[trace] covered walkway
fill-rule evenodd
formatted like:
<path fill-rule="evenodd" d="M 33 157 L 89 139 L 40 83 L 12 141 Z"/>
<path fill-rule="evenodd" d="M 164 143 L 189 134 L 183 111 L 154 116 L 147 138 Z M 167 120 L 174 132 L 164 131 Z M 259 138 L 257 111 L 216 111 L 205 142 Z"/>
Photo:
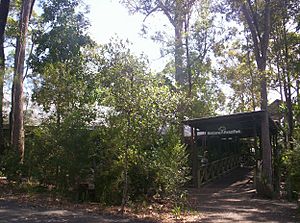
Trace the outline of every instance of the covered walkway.
<path fill-rule="evenodd" d="M 220 222 L 224 223 L 235 222 L 249 223 L 253 222 L 284 223 L 293 223 L 300 222 L 300 218 L 296 219 L 297 211 L 297 204 L 281 200 L 267 200 L 256 197 L 255 189 L 253 189 L 252 174 L 249 168 L 237 168 L 225 176 L 214 182 L 205 185 L 198 189 L 194 188 L 189 190 L 189 197 L 188 199 L 191 210 L 192 209 L 200 214 L 199 222 L 208 223 L 216 223 Z"/>
<path fill-rule="evenodd" d="M 249 112 L 203 118 L 190 119 L 183 122 L 186 125 L 190 127 L 191 133 L 188 140 L 190 157 L 190 161 L 192 169 L 193 185 L 196 187 L 200 187 L 205 184 L 216 179 L 238 167 L 240 164 L 248 166 L 256 167 L 257 171 L 261 168 L 262 155 L 263 153 L 261 143 L 261 128 L 263 120 L 267 116 L 269 119 L 270 139 L 273 150 L 273 155 L 270 159 L 278 159 L 277 134 L 278 129 L 276 124 L 265 111 L 256 111 L 254 112 Z M 273 182 L 275 187 L 278 190 L 277 180 Z M 274 167 L 274 174 L 278 170 Z"/>

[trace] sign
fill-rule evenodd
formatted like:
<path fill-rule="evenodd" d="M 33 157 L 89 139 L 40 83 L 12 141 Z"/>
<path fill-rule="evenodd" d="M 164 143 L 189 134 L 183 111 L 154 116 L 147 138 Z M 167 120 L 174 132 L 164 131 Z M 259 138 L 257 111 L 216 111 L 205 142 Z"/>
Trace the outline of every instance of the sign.
<path fill-rule="evenodd" d="M 209 131 L 208 130 L 207 135 L 232 135 L 241 134 L 241 130 L 234 129 L 232 130 L 227 130 L 225 126 L 220 126 L 217 131 Z"/>

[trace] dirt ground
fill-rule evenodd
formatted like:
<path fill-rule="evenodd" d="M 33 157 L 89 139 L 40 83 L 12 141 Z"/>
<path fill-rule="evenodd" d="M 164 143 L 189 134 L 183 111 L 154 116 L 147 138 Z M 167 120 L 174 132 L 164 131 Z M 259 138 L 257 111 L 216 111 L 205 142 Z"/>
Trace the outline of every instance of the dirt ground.
<path fill-rule="evenodd" d="M 213 183 L 207 185 L 200 189 L 193 189 L 189 191 L 189 200 L 190 204 L 195 210 L 197 212 L 202 214 L 202 215 L 198 222 L 212 223 L 225 222 L 237 222 L 250 223 L 254 222 L 293 223 L 300 222 L 299 218 L 297 218 L 297 204 L 288 202 L 284 200 L 275 200 L 261 199 L 256 196 L 251 179 L 251 173 L 249 169 L 243 168 L 238 168 L 228 175 Z"/>
<path fill-rule="evenodd" d="M 102 223 L 115 222 L 117 223 L 126 222 L 148 223 L 153 222 L 197 222 L 212 223 L 225 222 L 223 223 L 236 222 L 248 223 L 257 222 L 291 223 L 300 223 L 300 221 L 297 217 L 297 205 L 283 200 L 269 200 L 257 198 L 249 177 L 249 170 L 240 168 L 233 171 L 233 172 L 217 181 L 206 185 L 200 189 L 188 189 L 187 211 L 170 209 L 165 204 L 153 204 L 133 209 L 127 209 L 127 213 L 123 216 L 119 215 L 117 211 L 119 207 L 104 208 L 97 204 L 73 204 L 56 198 L 52 199 L 42 196 L 30 196 L 27 194 L 15 194 L 7 189 L 3 190 L 0 185 L 0 223 L 17 222 L 36 223 L 41 222 L 62 222 L 83 223 L 88 222 L 93 223 L 104 222 Z"/>

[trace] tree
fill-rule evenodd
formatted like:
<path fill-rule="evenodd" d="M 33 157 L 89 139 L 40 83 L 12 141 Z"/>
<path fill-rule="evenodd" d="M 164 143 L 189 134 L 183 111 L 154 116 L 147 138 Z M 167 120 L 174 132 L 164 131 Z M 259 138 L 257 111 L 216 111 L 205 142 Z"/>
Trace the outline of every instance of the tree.
<path fill-rule="evenodd" d="M 4 150 L 4 143 L 3 124 L 3 96 L 4 98 L 3 91 L 4 84 L 5 64 L 5 54 L 4 49 L 5 31 L 8 15 L 9 10 L 10 0 L 1 0 L 0 5 L 0 154 L 2 154 Z"/>
<path fill-rule="evenodd" d="M 143 14 L 147 17 L 153 13 L 158 12 L 162 12 L 167 18 L 170 23 L 174 28 L 174 48 L 175 70 L 175 79 L 178 84 L 182 86 L 187 83 L 188 78 L 187 77 L 186 67 L 184 64 L 184 56 L 185 52 L 184 47 L 184 33 L 188 28 L 190 15 L 193 5 L 197 2 L 194 0 L 176 0 L 168 1 L 164 0 L 154 1 L 142 1 L 140 0 L 132 1 L 122 0 L 123 4 L 133 13 L 137 13 L 138 12 Z"/>
<path fill-rule="evenodd" d="M 24 157 L 24 137 L 23 114 L 23 81 L 24 65 L 25 59 L 26 41 L 28 30 L 29 21 L 33 8 L 35 0 L 22 0 L 22 7 L 19 25 L 19 34 L 17 38 L 16 52 L 15 57 L 15 70 L 13 83 L 13 87 L 12 92 L 13 90 L 12 113 L 12 125 L 11 140 L 12 140 L 11 144 L 14 149 L 18 150 L 19 159 L 22 164 Z"/>
<path fill-rule="evenodd" d="M 295 140 L 298 136 L 295 130 L 297 127 L 297 110 L 299 103 L 298 96 L 299 64 L 298 58 L 299 56 L 299 48 L 300 38 L 297 29 L 297 16 L 299 16 L 299 6 L 297 1 L 291 0 L 287 0 L 283 1 L 276 1 L 274 7 L 277 12 L 273 14 L 274 26 L 274 30 L 272 33 L 270 52 L 270 63 L 272 68 L 273 78 L 273 88 L 279 91 L 282 101 L 283 115 L 284 119 L 281 123 L 283 126 L 283 147 L 285 152 L 289 156 L 295 152 L 290 151 L 293 150 L 295 145 Z M 288 196 L 290 199 L 292 196 L 292 175 L 293 175 L 290 163 L 284 163 L 287 171 L 287 181 L 286 181 Z M 287 159 L 294 160 L 288 157 Z"/>
<path fill-rule="evenodd" d="M 244 32 L 243 39 L 234 38 L 228 49 L 227 49 L 222 53 L 222 57 L 220 63 L 222 67 L 220 74 L 220 77 L 233 91 L 232 95 L 229 97 L 229 101 L 228 105 L 231 112 L 238 112 L 255 111 L 259 106 L 260 97 L 259 92 L 259 86 L 260 78 L 257 74 L 257 70 L 255 66 L 255 60 L 251 51 L 251 47 L 249 43 L 250 36 L 249 36 L 248 32 Z"/>
<path fill-rule="evenodd" d="M 258 1 L 247 1 L 237 0 L 235 1 L 227 1 L 228 5 L 230 6 L 231 12 L 227 14 L 233 19 L 237 19 L 239 22 L 242 21 L 251 34 L 252 46 L 252 51 L 254 55 L 260 80 L 260 89 L 261 101 L 260 106 L 262 110 L 266 111 L 261 121 L 261 145 L 263 152 L 263 179 L 265 183 L 259 188 L 257 187 L 258 192 L 267 196 L 272 196 L 272 158 L 272 150 L 270 142 L 269 121 L 267 103 L 268 105 L 267 90 L 267 74 L 266 70 L 268 58 L 269 45 L 273 22 L 271 13 L 273 5 L 270 0 Z"/>
<path fill-rule="evenodd" d="M 93 92 L 96 86 L 91 86 L 97 82 L 94 75 L 90 71 L 88 64 L 89 57 L 83 52 L 89 52 L 89 47 L 93 45 L 93 42 L 87 34 L 88 23 L 82 11 L 75 12 L 79 5 L 77 1 L 69 0 L 71 1 L 60 1 L 44 2 L 42 6 L 44 12 L 41 16 L 41 29 L 36 31 L 34 41 L 36 46 L 30 61 L 33 73 L 34 83 L 33 97 L 34 101 L 43 106 L 44 111 L 48 112 L 54 109 L 55 113 L 54 117 L 58 125 L 63 121 L 61 120 L 77 109 L 84 108 L 89 101 L 93 96 Z"/>
<path fill-rule="evenodd" d="M 163 183 L 162 188 L 168 187 L 180 186 L 187 172 L 179 169 L 184 167 L 186 159 L 184 159 L 185 149 L 178 141 L 174 141 L 166 142 L 164 138 L 174 127 L 180 124 L 174 115 L 179 103 L 179 93 L 171 92 L 162 79 L 147 72 L 145 58 L 137 58 L 128 51 L 125 44 L 121 42 L 122 43 L 110 44 L 105 48 L 106 66 L 102 71 L 102 77 L 103 105 L 111 109 L 108 125 L 118 131 L 116 146 L 121 151 L 119 159 L 121 160 L 123 168 L 122 207 L 121 212 L 123 212 L 131 190 L 138 190 L 137 186 L 129 182 L 141 182 L 130 177 L 136 171 L 134 167 L 147 173 L 152 173 L 155 177 L 156 183 Z M 158 162 L 164 157 L 159 157 L 159 153 L 163 156 L 167 149 L 176 148 L 179 152 L 179 156 L 172 156 L 173 159 L 177 158 L 181 160 L 176 167 L 168 165 L 171 160 L 166 163 Z M 178 173 L 175 183 L 171 186 L 165 180 L 170 178 L 169 174 Z M 165 165 L 165 170 L 160 169 L 161 165 Z M 159 174 L 163 174 L 160 176 L 155 176 Z"/>
<path fill-rule="evenodd" d="M 296 19 L 297 13 L 294 12 L 295 8 L 297 8 L 295 1 L 291 0 L 290 1 L 286 0 L 287 1 L 279 1 L 276 7 L 276 15 L 274 15 L 274 32 L 272 33 L 271 58 L 271 62 L 275 68 L 273 70 L 276 74 L 275 80 L 274 82 L 275 88 L 279 88 L 280 96 L 281 94 L 282 101 L 285 101 L 286 112 L 285 113 L 285 122 L 287 127 L 286 136 L 286 144 L 291 150 L 293 146 L 292 140 L 295 125 L 294 116 L 294 111 L 293 104 L 295 100 L 293 98 L 293 93 L 296 89 L 297 81 L 298 77 L 297 73 L 297 57 L 299 53 L 297 50 L 297 45 L 299 45 L 299 34 L 297 34 L 297 23 Z"/>
<path fill-rule="evenodd" d="M 177 117 L 182 121 L 185 117 L 189 117 L 193 115 L 199 116 L 215 114 L 217 105 L 222 104 L 220 102 L 224 100 L 224 96 L 215 83 L 210 77 L 212 73 L 211 65 L 208 55 L 212 48 L 214 36 L 212 29 L 213 19 L 208 15 L 211 10 L 211 5 L 209 1 L 181 0 L 177 0 L 167 1 L 163 0 L 155 1 L 127 1 L 122 1 L 132 13 L 141 13 L 145 15 L 145 19 L 153 13 L 163 13 L 171 25 L 174 30 L 174 34 L 172 38 L 172 47 L 171 51 L 174 55 L 174 59 L 164 71 L 169 73 L 167 75 L 172 77 L 169 83 L 173 83 L 175 73 L 175 89 L 183 93 L 181 100 L 176 113 Z M 193 154 L 193 165 L 197 165 L 197 157 Z M 183 129 L 180 125 L 181 137 L 184 137 Z M 159 39 L 164 39 L 164 35 L 159 35 Z M 214 97 L 218 98 L 218 100 L 210 100 Z M 196 179 L 196 173 L 194 172 L 194 179 Z"/>
<path fill-rule="evenodd" d="M 210 1 L 202 0 L 200 5 L 196 5 L 194 10 L 187 15 L 185 29 L 184 38 L 185 36 L 185 47 L 186 53 L 185 57 L 186 65 L 186 70 L 188 81 L 187 101 L 190 101 L 189 108 L 185 111 L 185 115 L 192 117 L 198 117 L 215 115 L 217 110 L 222 110 L 224 105 L 225 97 L 218 84 L 218 77 L 212 61 L 215 56 L 214 48 L 220 44 L 220 40 L 216 40 L 219 33 L 220 35 L 220 30 L 217 26 L 213 12 L 213 5 Z"/>
<path fill-rule="evenodd" d="M 271 29 L 271 4 L 269 0 L 265 0 L 258 3 L 255 0 L 254 2 L 248 1 L 237 1 L 240 7 L 246 23 L 250 31 L 252 39 L 253 45 L 253 50 L 260 78 L 261 105 L 261 109 L 266 111 L 264 116 L 262 117 L 261 126 L 261 135 L 263 155 L 263 176 L 266 181 L 266 185 L 262 185 L 263 187 L 261 192 L 257 187 L 259 193 L 262 193 L 267 196 L 272 196 L 272 171 L 273 173 L 272 164 L 272 150 L 270 142 L 269 122 L 267 103 L 268 105 L 267 92 L 267 81 L 266 68 L 268 56 L 267 54 L 269 46 L 270 35 Z"/>

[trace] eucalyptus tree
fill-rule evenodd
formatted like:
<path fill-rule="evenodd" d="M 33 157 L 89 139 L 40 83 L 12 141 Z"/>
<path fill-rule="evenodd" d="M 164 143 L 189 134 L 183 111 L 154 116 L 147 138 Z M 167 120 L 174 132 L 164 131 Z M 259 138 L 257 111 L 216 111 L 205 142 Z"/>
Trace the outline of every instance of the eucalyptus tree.
<path fill-rule="evenodd" d="M 185 32 L 188 28 L 188 21 L 191 15 L 192 9 L 197 0 L 174 0 L 170 1 L 166 0 L 157 0 L 146 1 L 136 0 L 132 1 L 127 0 L 123 0 L 122 3 L 128 8 L 131 13 L 140 13 L 144 14 L 146 18 L 154 13 L 162 12 L 167 18 L 170 23 L 174 29 L 174 44 L 175 74 L 175 79 L 178 84 L 182 86 L 187 82 L 187 75 L 184 63 L 184 56 L 185 52 L 184 47 L 184 38 Z"/>
<path fill-rule="evenodd" d="M 174 31 L 172 44 L 168 44 L 166 48 L 162 48 L 162 52 L 174 53 L 174 60 L 167 65 L 161 74 L 170 79 L 170 83 L 174 82 L 172 78 L 175 76 L 175 81 L 179 86 L 181 91 L 186 92 L 178 109 L 178 114 L 182 116 L 189 116 L 194 115 L 199 116 L 211 114 L 215 112 L 224 99 L 224 96 L 218 87 L 214 79 L 211 57 L 216 38 L 217 29 L 214 23 L 214 17 L 212 13 L 213 6 L 211 2 L 206 0 L 201 1 L 189 0 L 180 1 L 176 0 L 170 1 L 140 1 L 122 1 L 131 13 L 141 13 L 145 15 L 145 20 L 152 14 L 157 14 L 161 13 L 166 17 Z M 153 39 L 163 42 L 168 42 L 168 34 L 159 29 L 157 36 Z M 209 100 L 213 97 L 218 98 L 218 100 Z"/>
<path fill-rule="evenodd" d="M 188 81 L 187 86 L 188 98 L 191 102 L 189 111 L 187 114 L 193 117 L 198 117 L 211 115 L 216 113 L 216 111 L 221 111 L 223 108 L 225 97 L 218 83 L 218 77 L 214 66 L 215 54 L 215 49 L 217 45 L 220 45 L 220 40 L 218 40 L 218 36 L 223 31 L 217 25 L 213 9 L 214 7 L 214 2 L 203 0 L 194 3 L 199 3 L 189 17 L 186 18 L 185 33 L 185 45 L 184 45 L 186 53 L 185 58 L 186 66 L 186 70 Z"/>
<path fill-rule="evenodd" d="M 270 0 L 256 1 L 247 1 L 237 0 L 235 1 L 227 1 L 228 5 L 230 6 L 232 18 L 238 19 L 239 21 L 243 22 L 245 27 L 250 30 L 252 43 L 252 51 L 254 55 L 260 80 L 260 89 L 261 101 L 260 105 L 261 109 L 267 111 L 268 100 L 267 93 L 267 74 L 266 70 L 268 58 L 269 43 L 273 25 L 272 14 L 273 5 Z M 261 135 L 263 154 L 263 175 L 266 183 L 262 187 L 258 188 L 259 192 L 271 197 L 272 191 L 273 191 L 272 184 L 273 175 L 272 177 L 272 150 L 270 142 L 269 121 L 267 112 L 262 119 L 261 130 Z"/>
<path fill-rule="evenodd" d="M 299 16 L 299 6 L 295 0 L 287 0 L 285 1 L 278 1 L 276 7 L 276 14 L 273 15 L 274 19 L 274 30 L 272 34 L 271 51 L 271 58 L 270 62 L 274 68 L 273 70 L 276 74 L 274 83 L 274 87 L 279 89 L 282 101 L 286 101 L 284 103 L 286 108 L 285 117 L 285 122 L 287 127 L 286 142 L 289 148 L 292 148 L 292 144 L 295 121 L 293 104 L 298 101 L 293 99 L 297 97 L 295 93 L 297 90 L 297 85 L 299 69 L 297 67 L 299 63 L 296 58 L 299 56 L 299 34 L 297 31 L 297 16 Z"/>
<path fill-rule="evenodd" d="M 275 1 L 273 10 L 277 12 L 273 14 L 274 25 L 273 23 L 274 28 L 271 36 L 270 55 L 270 65 L 273 75 L 272 87 L 280 92 L 281 99 L 281 103 L 283 110 L 283 117 L 281 124 L 283 125 L 284 151 L 286 154 L 283 164 L 286 164 L 287 177 L 286 181 L 288 196 L 290 199 L 292 196 L 292 192 L 297 186 L 294 176 L 298 174 L 298 173 L 294 171 L 293 165 L 297 165 L 295 159 L 289 156 L 297 157 L 293 151 L 296 146 L 296 142 L 298 139 L 297 125 L 299 125 L 299 57 L 300 53 L 299 48 L 300 44 L 299 25 L 299 20 L 298 20 L 300 13 L 298 1 L 290 0 L 283 1 Z M 282 165 L 282 162 L 277 162 L 281 165 Z"/>
<path fill-rule="evenodd" d="M 24 157 L 24 130 L 23 109 L 24 111 L 23 104 L 24 104 L 23 99 L 23 87 L 25 54 L 26 49 L 27 37 L 29 22 L 32 12 L 35 0 L 23 0 L 22 5 L 20 18 L 19 25 L 19 32 L 17 38 L 16 50 L 15 57 L 15 68 L 12 93 L 13 97 L 12 106 L 12 121 L 11 144 L 14 149 L 18 150 L 19 159 L 22 164 Z"/>
<path fill-rule="evenodd" d="M 10 0 L 1 0 L 0 5 L 0 154 L 2 154 L 4 150 L 4 144 L 3 125 L 3 101 L 4 93 L 3 89 L 4 85 L 5 63 L 5 52 L 4 50 L 5 32 L 9 10 Z"/>
<path fill-rule="evenodd" d="M 259 106 L 260 99 L 259 88 L 260 77 L 257 74 L 257 70 L 255 64 L 255 60 L 251 51 L 251 46 L 249 42 L 249 34 L 247 31 L 243 31 L 244 35 L 241 36 L 241 39 L 237 38 L 233 39 L 231 44 L 223 50 L 221 58 L 219 64 L 221 67 L 219 76 L 233 91 L 229 98 L 228 107 L 231 112 L 238 112 L 255 111 Z"/>

